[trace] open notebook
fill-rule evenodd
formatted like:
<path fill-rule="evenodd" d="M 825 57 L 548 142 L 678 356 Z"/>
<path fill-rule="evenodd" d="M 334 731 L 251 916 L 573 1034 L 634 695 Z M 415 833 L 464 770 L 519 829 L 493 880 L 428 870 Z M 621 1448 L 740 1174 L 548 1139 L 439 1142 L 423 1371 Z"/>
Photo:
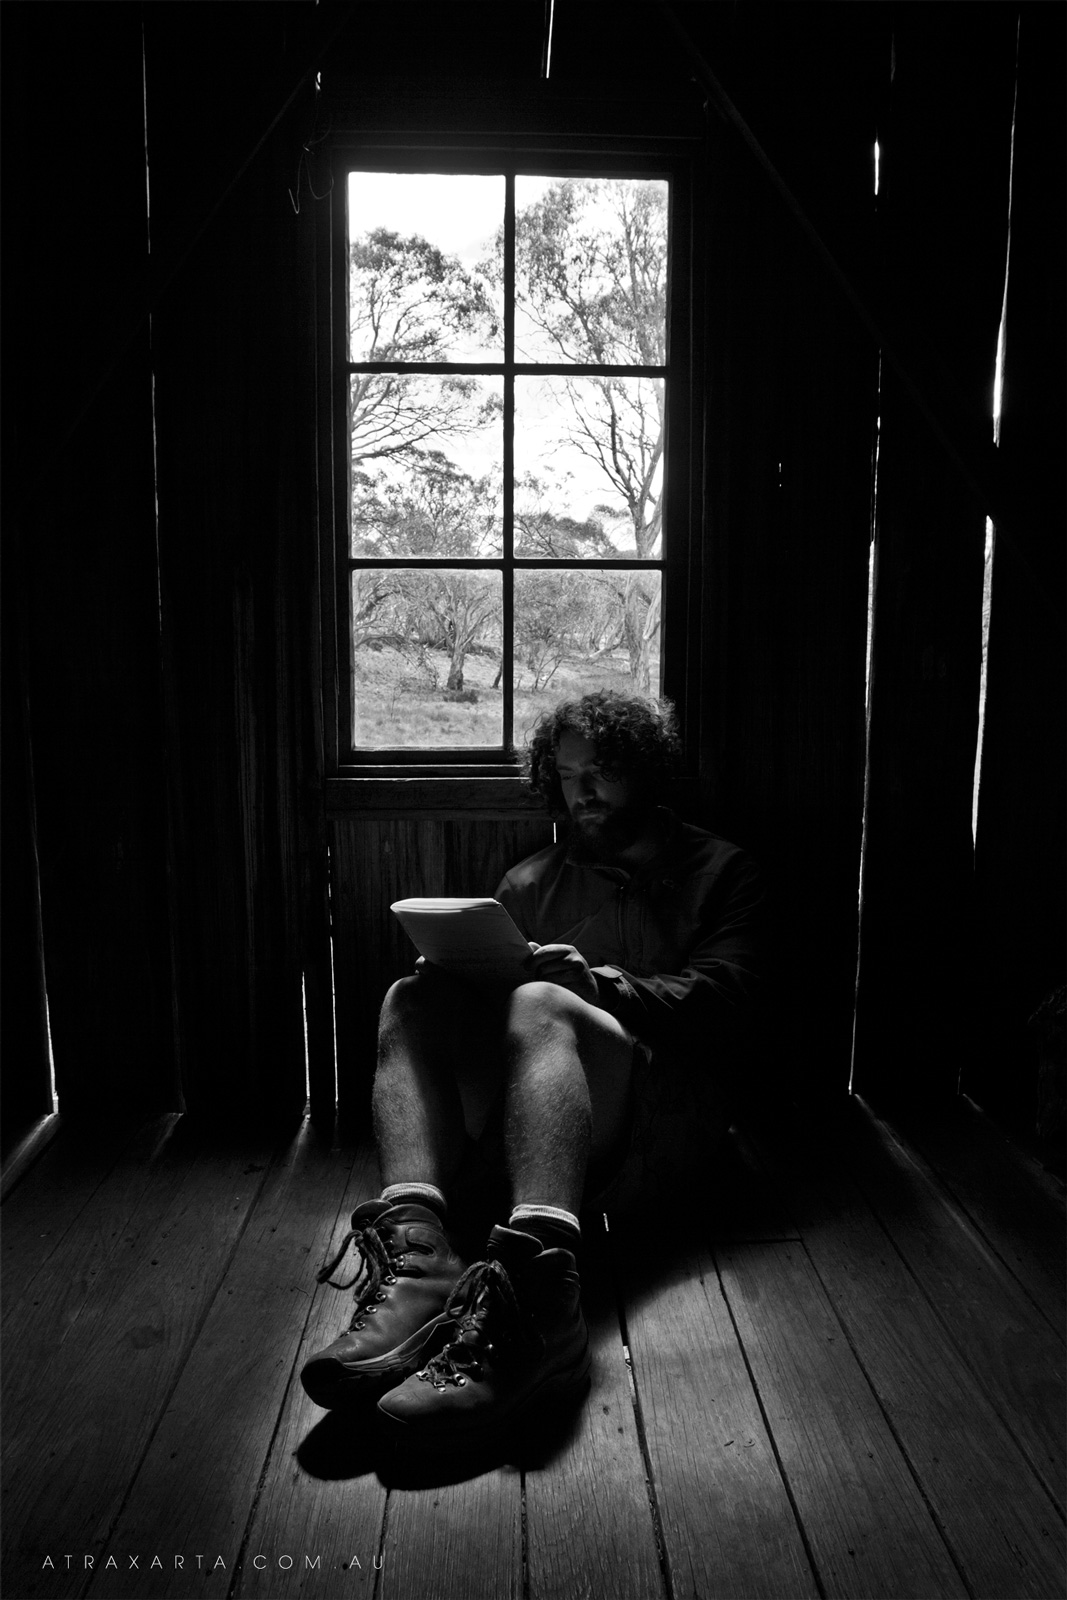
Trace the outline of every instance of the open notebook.
<path fill-rule="evenodd" d="M 496 984 L 516 984 L 528 976 L 523 965 L 531 953 L 530 945 L 504 908 L 496 899 L 478 898 L 415 897 L 394 902 L 390 907 L 421 954 L 431 963 L 470 980 Z"/>

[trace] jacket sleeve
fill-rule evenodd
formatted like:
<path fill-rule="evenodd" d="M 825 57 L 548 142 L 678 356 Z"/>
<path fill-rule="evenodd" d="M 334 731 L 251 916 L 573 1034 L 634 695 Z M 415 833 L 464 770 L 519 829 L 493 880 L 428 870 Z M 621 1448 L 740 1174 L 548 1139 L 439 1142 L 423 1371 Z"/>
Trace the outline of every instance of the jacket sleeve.
<path fill-rule="evenodd" d="M 536 902 L 531 902 L 530 889 L 525 891 L 513 882 L 509 871 L 505 873 L 498 884 L 493 899 L 499 899 L 501 905 L 518 928 L 524 939 L 531 939 L 537 944 L 536 934 L 531 933 L 531 928 L 536 925 Z"/>
<path fill-rule="evenodd" d="M 528 920 L 522 896 L 511 882 L 510 874 L 505 874 L 495 892 L 494 898 L 502 904 L 528 941 L 532 938 L 528 926 Z"/>
<path fill-rule="evenodd" d="M 758 871 L 753 861 L 739 853 L 737 861 L 710 885 L 702 905 L 694 940 L 681 971 L 640 977 L 614 966 L 593 967 L 602 1007 L 617 1017 L 631 1032 L 654 1048 L 672 1047 L 693 1050 L 712 1041 L 735 1041 L 745 1033 L 763 990 L 762 922 L 765 899 Z"/>

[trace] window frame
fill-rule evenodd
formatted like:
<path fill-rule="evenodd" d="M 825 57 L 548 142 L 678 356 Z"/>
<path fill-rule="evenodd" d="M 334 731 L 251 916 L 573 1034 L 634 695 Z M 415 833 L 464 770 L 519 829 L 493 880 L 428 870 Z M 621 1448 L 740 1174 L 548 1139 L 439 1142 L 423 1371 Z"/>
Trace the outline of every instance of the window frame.
<path fill-rule="evenodd" d="M 649 564 L 624 557 L 610 561 L 581 561 L 581 567 L 658 567 L 662 575 L 661 689 L 677 706 L 686 748 L 695 749 L 699 714 L 700 602 L 699 598 L 702 492 L 702 347 L 704 318 L 696 194 L 704 160 L 703 119 L 675 106 L 670 115 L 685 126 L 680 133 L 597 135 L 532 130 L 502 134 L 461 133 L 451 137 L 378 128 L 331 135 L 331 200 L 319 208 L 317 337 L 320 366 L 320 512 L 324 744 L 327 809 L 335 815 L 370 807 L 379 814 L 422 814 L 422 807 L 458 803 L 461 810 L 496 815 L 527 809 L 520 754 L 509 760 L 503 746 L 433 750 L 358 750 L 352 749 L 350 614 L 351 600 L 349 382 L 352 366 L 348 338 L 347 174 L 351 169 L 504 174 L 509 187 L 518 173 L 567 177 L 622 177 L 666 179 L 669 185 L 666 381 L 668 385 L 663 490 L 664 512 L 662 556 Z M 501 362 L 402 364 L 404 370 L 552 373 L 554 364 L 509 361 Z M 514 556 L 513 552 L 471 563 L 487 570 L 572 569 L 578 562 Z M 511 477 L 511 417 L 505 415 L 504 479 Z M 559 364 L 559 373 L 578 377 L 586 368 L 578 364 Z M 640 376 L 644 368 L 626 367 L 619 372 Z"/>

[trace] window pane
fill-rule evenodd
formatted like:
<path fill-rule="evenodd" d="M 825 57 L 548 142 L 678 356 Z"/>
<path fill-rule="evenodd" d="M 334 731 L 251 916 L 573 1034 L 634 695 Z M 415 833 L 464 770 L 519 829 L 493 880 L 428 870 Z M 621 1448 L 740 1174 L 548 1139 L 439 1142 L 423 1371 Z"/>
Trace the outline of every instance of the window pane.
<path fill-rule="evenodd" d="M 658 570 L 637 569 L 590 572 L 520 570 L 515 573 L 515 739 L 520 746 L 540 712 L 562 700 L 602 687 L 657 696 L 660 692 L 661 576 Z"/>
<path fill-rule="evenodd" d="M 646 559 L 662 557 L 662 462 L 664 438 L 664 380 L 656 378 L 517 377 L 515 381 L 515 489 L 516 555 L 565 557 L 628 556 Z"/>
<path fill-rule="evenodd" d="M 484 557 L 502 552 L 502 380 L 454 375 L 442 377 L 357 373 L 350 376 L 352 483 L 351 554 Z"/>
<path fill-rule="evenodd" d="M 581 180 L 520 176 L 516 177 L 516 357 L 518 361 L 653 366 L 665 363 L 668 190 L 667 181 L 599 178 Z"/>
<path fill-rule="evenodd" d="M 355 748 L 467 748 L 498 744 L 502 741 L 501 650 L 502 626 L 501 573 L 472 570 L 410 570 L 366 568 L 351 573 L 353 659 L 352 680 L 353 744 Z"/>
<path fill-rule="evenodd" d="M 350 360 L 402 362 L 503 360 L 503 322 L 500 297 L 504 187 L 503 176 L 350 172 L 349 177 L 349 295 Z"/>

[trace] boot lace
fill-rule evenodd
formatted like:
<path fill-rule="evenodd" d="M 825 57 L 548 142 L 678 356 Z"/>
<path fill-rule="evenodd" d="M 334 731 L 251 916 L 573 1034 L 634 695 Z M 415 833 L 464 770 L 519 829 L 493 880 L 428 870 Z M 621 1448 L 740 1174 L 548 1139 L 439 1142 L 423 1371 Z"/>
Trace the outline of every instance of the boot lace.
<path fill-rule="evenodd" d="M 484 1358 L 491 1357 L 496 1361 L 516 1343 L 524 1340 L 523 1315 L 506 1269 L 498 1260 L 487 1260 L 468 1267 L 457 1281 L 444 1308 L 457 1319 L 457 1335 L 416 1374 L 418 1380 L 432 1383 L 435 1388 L 442 1389 L 449 1384 L 463 1387 L 469 1378 L 482 1378 Z"/>
<path fill-rule="evenodd" d="M 401 1275 L 414 1275 L 415 1269 L 408 1265 L 406 1258 L 409 1253 L 432 1254 L 432 1246 L 416 1241 L 408 1241 L 403 1251 L 397 1250 L 395 1238 L 383 1240 L 376 1227 L 369 1222 L 358 1228 L 349 1229 L 338 1251 L 316 1274 L 316 1281 L 343 1290 L 356 1289 L 356 1296 L 350 1331 L 364 1328 L 366 1316 L 376 1314 L 377 1306 L 387 1298 L 382 1286 L 393 1286 Z M 346 1282 L 338 1282 L 332 1275 L 353 1245 L 358 1249 L 359 1261 L 355 1274 Z"/>

